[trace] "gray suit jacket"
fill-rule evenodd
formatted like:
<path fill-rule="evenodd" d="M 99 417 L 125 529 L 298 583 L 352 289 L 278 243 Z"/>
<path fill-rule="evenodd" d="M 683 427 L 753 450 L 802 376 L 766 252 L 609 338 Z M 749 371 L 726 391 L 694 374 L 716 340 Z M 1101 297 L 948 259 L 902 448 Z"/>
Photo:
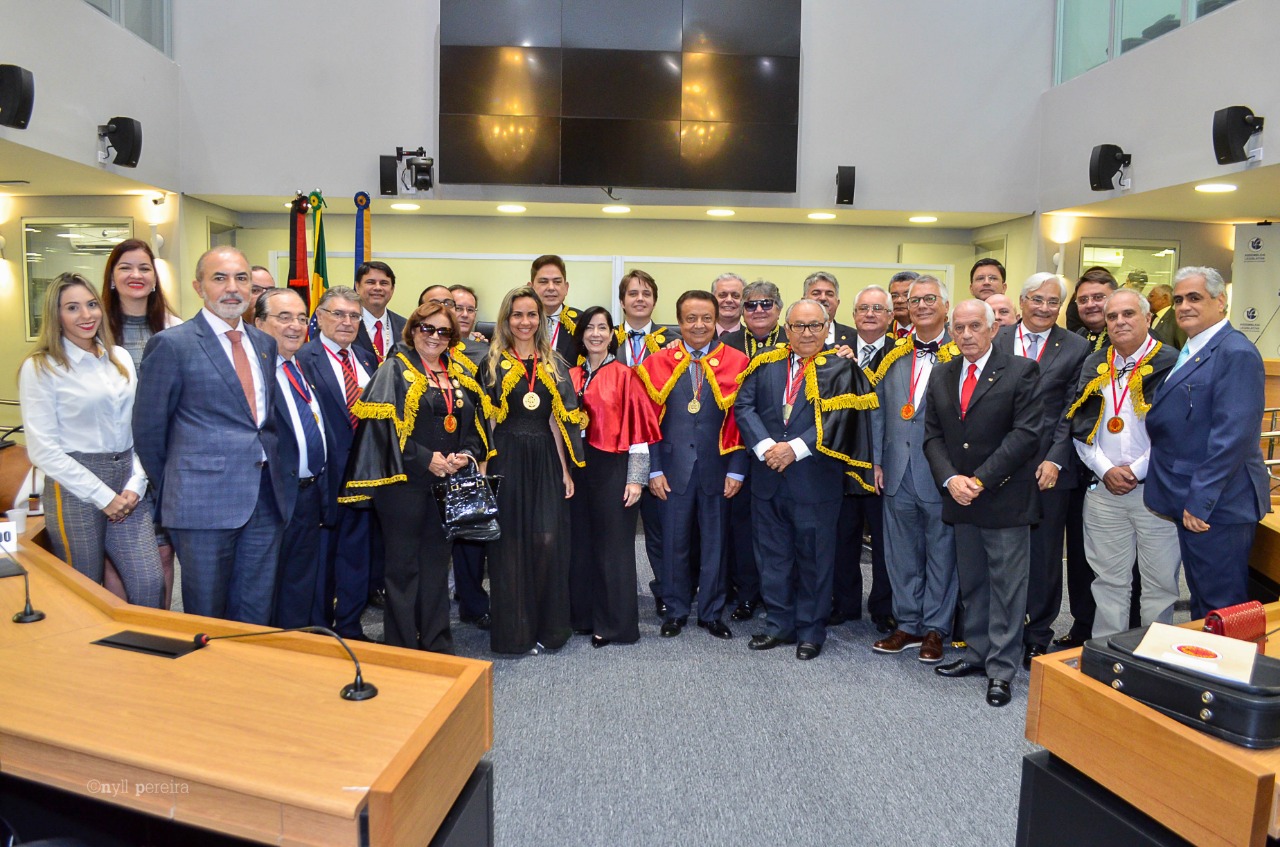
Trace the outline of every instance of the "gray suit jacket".
<path fill-rule="evenodd" d="M 1177 323 L 1173 307 L 1171 305 L 1161 317 L 1156 320 L 1152 327 L 1152 332 L 1158 339 L 1179 350 L 1186 344 L 1187 338 L 1186 334 Z"/>
<path fill-rule="evenodd" d="M 923 452 L 927 390 L 919 406 L 909 420 L 902 419 L 901 410 L 912 399 L 910 385 L 913 353 L 909 353 L 890 365 L 884 376 L 875 386 L 880 408 L 872 411 L 873 463 L 882 466 L 884 477 L 884 494 L 896 495 L 909 466 L 915 492 L 924 502 L 942 502 L 942 494 L 935 482 Z M 949 333 L 944 332 L 941 344 L 952 341 Z M 936 375 L 940 362 L 935 364 L 930 379 Z M 911 345 L 912 335 L 899 340 Z"/>
<path fill-rule="evenodd" d="M 277 345 L 271 337 L 247 324 L 243 327 L 261 366 L 266 399 L 265 417 L 260 427 L 256 425 L 233 366 L 212 327 L 200 314 L 191 320 L 151 337 L 145 348 L 134 405 L 133 428 L 135 448 L 156 494 L 158 520 L 166 527 L 177 529 L 233 529 L 245 525 L 255 509 L 261 480 L 260 457 L 265 453 L 280 514 L 289 514 L 279 457 L 274 406 L 278 402 L 275 372 Z"/>

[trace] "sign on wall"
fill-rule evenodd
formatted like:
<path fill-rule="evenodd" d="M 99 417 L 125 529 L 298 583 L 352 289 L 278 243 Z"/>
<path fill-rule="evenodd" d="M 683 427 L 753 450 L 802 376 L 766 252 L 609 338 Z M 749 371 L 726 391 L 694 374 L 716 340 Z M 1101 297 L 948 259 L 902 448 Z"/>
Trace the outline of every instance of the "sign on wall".
<path fill-rule="evenodd" d="M 1235 226 L 1235 250 L 1232 268 L 1230 307 L 1230 319 L 1233 325 L 1257 345 L 1264 358 L 1280 358 L 1280 244 L 1280 230 L 1268 225 L 1252 224 Z"/>

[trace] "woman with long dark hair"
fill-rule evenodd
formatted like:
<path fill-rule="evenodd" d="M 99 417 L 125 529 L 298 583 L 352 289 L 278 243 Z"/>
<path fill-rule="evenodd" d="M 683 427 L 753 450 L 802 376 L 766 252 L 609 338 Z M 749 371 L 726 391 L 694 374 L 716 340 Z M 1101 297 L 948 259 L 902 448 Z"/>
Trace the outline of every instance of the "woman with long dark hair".
<path fill-rule="evenodd" d="M 108 257 L 105 269 L 101 302 L 113 338 L 128 351 L 137 369 L 147 342 L 152 335 L 182 322 L 169 307 L 158 279 L 155 256 L 147 242 L 139 239 L 128 239 L 115 246 Z"/>

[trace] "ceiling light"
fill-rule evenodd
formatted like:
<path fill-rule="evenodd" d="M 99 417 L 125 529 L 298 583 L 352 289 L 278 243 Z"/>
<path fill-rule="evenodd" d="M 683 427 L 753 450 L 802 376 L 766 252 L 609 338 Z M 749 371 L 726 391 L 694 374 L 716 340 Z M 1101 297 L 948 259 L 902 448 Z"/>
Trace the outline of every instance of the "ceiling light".
<path fill-rule="evenodd" d="M 807 215 L 808 218 L 814 220 L 830 220 L 836 218 L 835 213 L 825 212 L 814 212 Z"/>
<path fill-rule="evenodd" d="M 420 205 L 412 203 L 394 203 L 390 205 L 391 209 L 399 211 L 415 211 L 421 209 Z"/>
<path fill-rule="evenodd" d="M 515 204 L 504 204 L 498 206 L 497 210 L 502 213 L 515 214 L 526 212 L 526 206 Z"/>
<path fill-rule="evenodd" d="M 735 211 L 730 209 L 709 209 L 706 213 L 707 215 L 715 217 L 730 217 L 735 215 Z"/>
<path fill-rule="evenodd" d="M 908 218 L 909 222 L 920 224 L 937 222 L 938 218 L 936 216 L 924 215 L 914 216 Z"/>
<path fill-rule="evenodd" d="M 602 207 L 602 212 L 609 214 L 625 214 L 631 212 L 631 207 L 623 205 L 611 205 Z"/>
<path fill-rule="evenodd" d="M 1196 191 L 1204 193 L 1229 193 L 1237 190 L 1237 186 L 1233 184 L 1223 183 L 1208 183 L 1195 186 Z"/>

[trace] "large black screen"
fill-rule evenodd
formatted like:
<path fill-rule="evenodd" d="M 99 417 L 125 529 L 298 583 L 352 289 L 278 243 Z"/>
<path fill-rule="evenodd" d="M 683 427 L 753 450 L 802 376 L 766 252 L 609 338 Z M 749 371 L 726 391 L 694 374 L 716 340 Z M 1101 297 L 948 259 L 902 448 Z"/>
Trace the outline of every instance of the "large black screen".
<path fill-rule="evenodd" d="M 441 0 L 439 181 L 447 183 L 586 185 L 795 192 L 799 95 L 800 0 L 491 0 Z"/>

